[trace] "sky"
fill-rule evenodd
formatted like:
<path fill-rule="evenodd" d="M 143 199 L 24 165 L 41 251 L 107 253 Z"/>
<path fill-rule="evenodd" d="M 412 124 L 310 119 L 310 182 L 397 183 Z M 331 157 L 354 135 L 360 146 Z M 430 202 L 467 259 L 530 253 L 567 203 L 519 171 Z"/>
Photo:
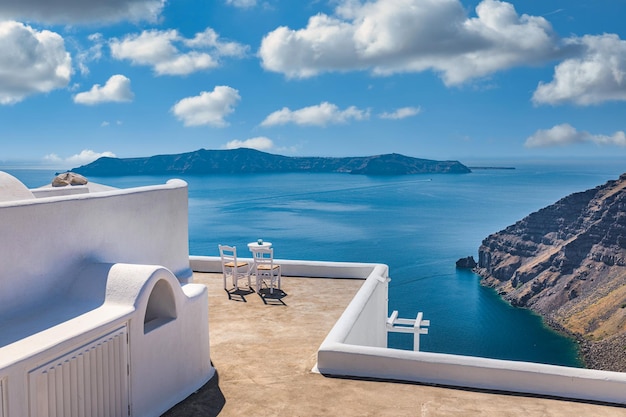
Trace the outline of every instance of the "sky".
<path fill-rule="evenodd" d="M 289 156 L 362 156 L 395 153 L 426 159 L 470 161 L 479 159 L 626 157 L 626 0 L 543 0 L 539 1 L 395 0 L 0 0 L 0 164 L 71 168 L 91 162 L 101 156 L 125 158 L 189 152 L 199 149 L 228 149 L 247 147 Z"/>

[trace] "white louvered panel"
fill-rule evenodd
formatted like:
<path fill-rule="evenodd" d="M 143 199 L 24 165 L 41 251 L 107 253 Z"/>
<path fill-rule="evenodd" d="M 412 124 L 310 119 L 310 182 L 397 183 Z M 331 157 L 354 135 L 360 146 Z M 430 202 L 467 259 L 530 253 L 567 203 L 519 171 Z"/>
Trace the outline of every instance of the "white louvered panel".
<path fill-rule="evenodd" d="M 129 405 L 129 385 L 127 369 L 128 363 L 127 327 L 124 326 L 73 351 L 29 372 L 30 412 L 31 417 L 88 417 L 92 416 L 115 417 L 128 415 Z"/>

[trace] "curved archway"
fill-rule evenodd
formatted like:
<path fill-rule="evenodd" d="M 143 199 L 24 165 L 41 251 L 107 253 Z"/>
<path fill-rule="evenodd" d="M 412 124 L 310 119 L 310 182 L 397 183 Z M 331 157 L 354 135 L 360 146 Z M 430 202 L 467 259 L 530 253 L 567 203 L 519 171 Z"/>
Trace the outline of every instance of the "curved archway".
<path fill-rule="evenodd" d="M 155 284 L 149 297 L 144 318 L 144 334 L 149 332 L 172 320 L 176 319 L 177 315 L 176 309 L 176 305 L 173 292 L 169 283 L 165 280 L 161 279 Z"/>

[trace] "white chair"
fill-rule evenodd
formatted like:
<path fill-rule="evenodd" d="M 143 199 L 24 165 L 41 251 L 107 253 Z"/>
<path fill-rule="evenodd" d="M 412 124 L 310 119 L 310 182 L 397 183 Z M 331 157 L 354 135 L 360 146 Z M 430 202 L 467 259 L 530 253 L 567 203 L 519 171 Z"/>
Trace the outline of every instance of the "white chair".
<path fill-rule="evenodd" d="M 224 289 L 227 290 L 227 278 L 231 277 L 234 288 L 237 290 L 239 289 L 238 284 L 239 279 L 247 278 L 248 282 L 248 287 L 251 288 L 250 271 L 248 262 L 237 260 L 236 246 L 218 245 L 220 253 L 223 274 L 224 284 Z"/>
<path fill-rule="evenodd" d="M 265 279 L 269 280 L 270 293 L 273 293 L 275 285 L 277 283 L 277 289 L 281 289 L 281 270 L 280 265 L 274 263 L 273 254 L 273 248 L 259 248 L 254 250 L 253 255 L 253 268 L 256 278 L 256 289 L 258 294 Z"/>

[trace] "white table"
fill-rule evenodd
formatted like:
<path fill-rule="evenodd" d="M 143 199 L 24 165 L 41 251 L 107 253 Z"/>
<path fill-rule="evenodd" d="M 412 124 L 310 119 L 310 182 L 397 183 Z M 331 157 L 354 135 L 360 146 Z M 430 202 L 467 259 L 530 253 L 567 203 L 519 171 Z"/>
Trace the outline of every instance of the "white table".
<path fill-rule="evenodd" d="M 247 244 L 248 247 L 250 251 L 254 253 L 256 249 L 268 249 L 272 247 L 272 243 L 270 242 L 263 241 L 260 245 L 257 240 L 256 242 L 251 242 Z"/>

